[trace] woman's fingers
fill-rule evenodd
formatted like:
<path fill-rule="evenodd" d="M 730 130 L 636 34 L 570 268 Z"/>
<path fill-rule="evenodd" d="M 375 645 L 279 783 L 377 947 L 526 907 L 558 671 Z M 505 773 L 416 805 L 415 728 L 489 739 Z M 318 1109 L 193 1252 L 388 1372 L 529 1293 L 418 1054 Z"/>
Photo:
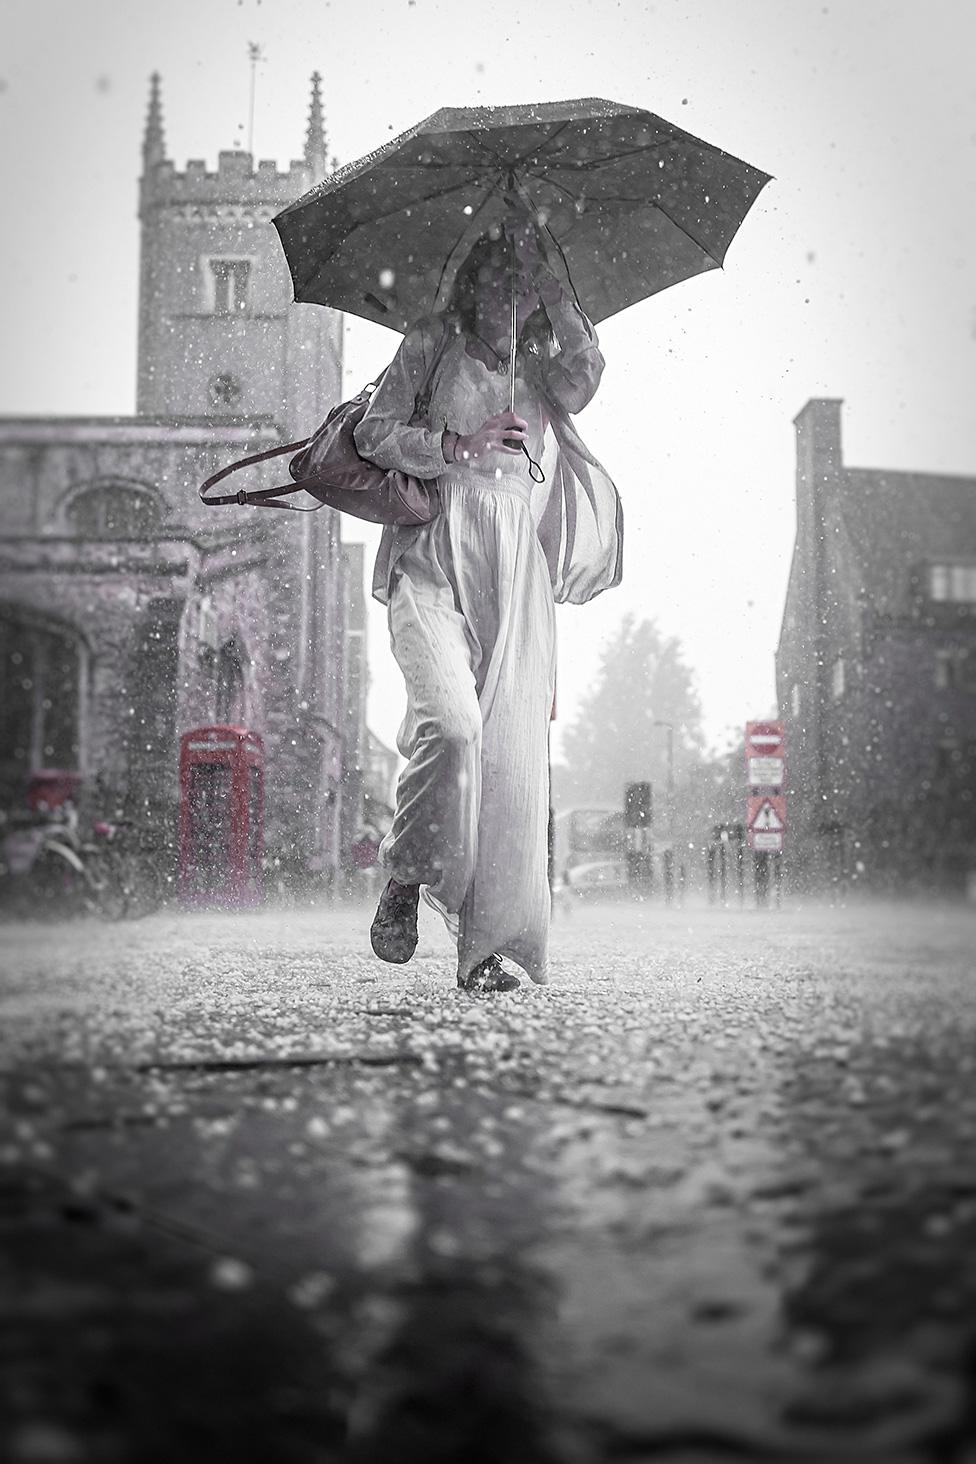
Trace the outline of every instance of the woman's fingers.
<path fill-rule="evenodd" d="M 507 410 L 487 418 L 479 431 L 469 439 L 463 439 L 471 445 L 466 450 L 475 460 L 487 452 L 503 452 L 514 456 L 522 452 L 522 444 L 528 440 L 528 423 L 512 411 Z"/>

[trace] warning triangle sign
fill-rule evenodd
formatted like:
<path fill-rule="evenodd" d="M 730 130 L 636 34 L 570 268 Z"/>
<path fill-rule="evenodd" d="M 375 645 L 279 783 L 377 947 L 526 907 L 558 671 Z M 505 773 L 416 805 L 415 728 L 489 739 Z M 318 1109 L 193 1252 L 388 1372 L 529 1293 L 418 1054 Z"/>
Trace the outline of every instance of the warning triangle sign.
<path fill-rule="evenodd" d="M 768 801 L 764 801 L 751 825 L 753 831 L 760 831 L 781 832 L 784 828 L 784 824 L 773 805 Z"/>

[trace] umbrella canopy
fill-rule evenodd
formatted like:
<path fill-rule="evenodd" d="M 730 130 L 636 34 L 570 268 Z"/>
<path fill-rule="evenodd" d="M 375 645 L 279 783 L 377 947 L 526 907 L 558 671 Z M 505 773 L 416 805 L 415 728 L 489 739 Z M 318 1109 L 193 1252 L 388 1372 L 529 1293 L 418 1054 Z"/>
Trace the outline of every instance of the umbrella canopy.
<path fill-rule="evenodd" d="M 644 110 L 598 99 L 492 108 L 442 109 L 365 157 L 338 170 L 274 218 L 292 275 L 296 301 L 327 305 L 401 330 L 445 304 L 455 273 L 474 241 L 521 206 L 532 210 L 556 247 L 547 249 L 554 268 L 595 323 L 677 282 L 721 265 L 733 237 L 769 175 Z"/>

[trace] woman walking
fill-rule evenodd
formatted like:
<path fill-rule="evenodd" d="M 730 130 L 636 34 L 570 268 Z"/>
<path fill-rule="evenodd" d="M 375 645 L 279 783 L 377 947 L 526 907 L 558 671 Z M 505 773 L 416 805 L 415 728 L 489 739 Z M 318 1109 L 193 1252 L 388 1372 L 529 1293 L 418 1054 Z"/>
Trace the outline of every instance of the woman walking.
<path fill-rule="evenodd" d="M 414 955 L 421 886 L 458 938 L 458 986 L 469 992 L 507 991 L 520 984 L 500 961 L 506 956 L 538 983 L 547 982 L 551 902 L 548 878 L 548 735 L 555 676 L 554 601 L 584 602 L 621 578 L 622 516 L 616 488 L 579 439 L 568 414 L 580 411 L 597 390 L 604 364 L 593 328 L 550 270 L 532 220 L 525 219 L 478 241 L 457 274 L 447 309 L 418 323 L 407 335 L 356 430 L 357 449 L 376 464 L 437 481 L 442 511 L 428 525 L 385 530 L 374 577 L 374 594 L 388 605 L 392 648 L 405 678 L 409 706 L 397 742 L 407 764 L 398 783 L 396 815 L 379 853 L 389 877 L 371 928 L 372 949 L 384 960 L 400 963 Z M 515 275 L 515 410 L 509 410 L 513 270 Z M 426 421 L 415 421 L 420 397 L 429 400 Z"/>

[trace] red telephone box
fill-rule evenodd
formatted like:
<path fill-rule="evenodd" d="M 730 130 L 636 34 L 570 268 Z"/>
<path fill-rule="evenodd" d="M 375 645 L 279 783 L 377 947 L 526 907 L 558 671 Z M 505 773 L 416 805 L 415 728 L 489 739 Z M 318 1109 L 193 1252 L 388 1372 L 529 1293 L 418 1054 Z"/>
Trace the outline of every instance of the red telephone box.
<path fill-rule="evenodd" d="M 191 730 L 180 738 L 179 892 L 189 903 L 251 905 L 261 902 L 262 888 L 264 748 L 261 737 L 245 728 L 218 724 Z"/>

